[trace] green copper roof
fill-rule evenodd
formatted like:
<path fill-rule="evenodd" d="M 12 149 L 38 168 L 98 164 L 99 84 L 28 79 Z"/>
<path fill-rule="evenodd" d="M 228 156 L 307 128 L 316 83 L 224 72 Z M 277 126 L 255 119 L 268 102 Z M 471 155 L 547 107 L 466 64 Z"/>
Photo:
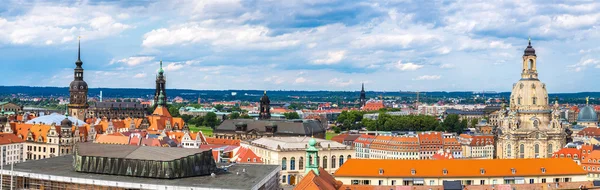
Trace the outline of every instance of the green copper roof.
<path fill-rule="evenodd" d="M 162 64 L 163 66 L 162 61 L 162 59 L 160 62 L 159 74 L 163 74 L 164 72 Z"/>
<path fill-rule="evenodd" d="M 164 95 L 162 91 L 160 91 L 158 99 L 158 101 L 157 105 L 159 105 L 160 107 L 160 105 L 164 104 L 163 97 L 164 99 Z"/>

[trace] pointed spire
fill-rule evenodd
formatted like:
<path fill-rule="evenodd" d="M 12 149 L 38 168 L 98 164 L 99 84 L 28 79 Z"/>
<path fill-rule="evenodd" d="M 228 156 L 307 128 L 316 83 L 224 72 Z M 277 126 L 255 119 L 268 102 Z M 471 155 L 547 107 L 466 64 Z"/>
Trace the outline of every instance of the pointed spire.
<path fill-rule="evenodd" d="M 68 107 L 66 107 L 65 112 L 65 116 L 67 119 L 69 115 L 68 112 Z"/>
<path fill-rule="evenodd" d="M 530 47 L 531 45 L 531 38 L 532 37 L 528 36 L 528 41 Z"/>
<path fill-rule="evenodd" d="M 589 105 L 589 97 L 590 96 L 586 97 L 586 105 Z"/>
<path fill-rule="evenodd" d="M 79 36 L 78 39 L 78 60 L 80 61 L 81 60 L 80 57 L 80 42 L 81 36 Z"/>
<path fill-rule="evenodd" d="M 364 91 L 364 83 L 362 83 L 362 90 L 360 91 Z"/>
<path fill-rule="evenodd" d="M 162 59 L 160 61 L 159 75 L 162 75 L 164 73 Z"/>

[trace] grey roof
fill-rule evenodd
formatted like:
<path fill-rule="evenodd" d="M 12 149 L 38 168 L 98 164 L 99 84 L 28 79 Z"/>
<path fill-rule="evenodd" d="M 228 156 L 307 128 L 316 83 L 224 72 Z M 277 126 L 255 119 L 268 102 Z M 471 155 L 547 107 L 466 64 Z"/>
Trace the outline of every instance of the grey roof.
<path fill-rule="evenodd" d="M 598 122 L 598 117 L 593 107 L 588 105 L 582 108 L 579 113 L 578 116 L 577 122 Z"/>
<path fill-rule="evenodd" d="M 322 133 L 326 131 L 323 129 L 319 121 L 313 120 L 263 120 L 241 119 L 234 119 L 232 120 L 226 120 L 221 123 L 215 130 L 215 132 L 233 131 L 237 130 L 236 129 L 235 123 L 241 122 L 247 124 L 247 130 L 245 131 L 250 131 L 254 130 L 260 133 L 266 132 L 265 126 L 269 125 L 273 123 L 277 125 L 277 132 L 274 134 L 298 135 L 303 136 L 312 136 L 312 134 Z"/>
<path fill-rule="evenodd" d="M 143 105 L 138 102 L 97 102 L 91 105 L 90 106 L 90 107 L 101 108 L 143 108 Z"/>
<path fill-rule="evenodd" d="M 72 166 L 73 160 L 73 155 L 67 155 L 39 160 L 35 160 L 14 164 L 14 171 L 35 174 L 41 174 L 69 178 L 79 178 L 88 179 L 90 183 L 94 180 L 99 180 L 122 183 L 137 183 L 146 185 L 159 185 L 183 187 L 187 189 L 207 188 L 212 189 L 250 189 L 271 173 L 281 167 L 277 165 L 239 164 L 229 167 L 228 171 L 219 170 L 214 178 L 210 176 L 198 176 L 185 178 L 171 179 L 164 179 L 146 178 L 126 176 L 108 175 L 89 173 L 82 173 L 74 171 Z M 237 171 L 241 175 L 236 175 Z M 245 172 L 241 171 L 245 168 Z"/>
<path fill-rule="evenodd" d="M 122 158 L 144 160 L 169 161 L 189 156 L 190 155 L 198 154 L 210 150 L 204 149 L 197 149 L 177 148 L 165 147 L 143 146 L 117 145 L 104 144 L 86 143 L 79 143 L 77 148 L 79 155 L 84 156 L 92 156 L 114 158 Z"/>
<path fill-rule="evenodd" d="M 57 126 L 61 124 L 62 120 L 66 119 L 65 118 L 65 115 L 58 114 L 56 113 L 52 113 L 52 114 L 35 118 L 26 122 L 28 124 L 39 123 L 43 123 L 47 125 L 52 125 L 50 124 L 55 123 Z M 85 122 L 74 117 L 69 116 L 68 118 L 70 119 L 73 124 L 77 124 L 78 126 L 82 126 L 86 123 Z"/>
<path fill-rule="evenodd" d="M 484 111 L 482 110 L 465 110 L 451 109 L 447 109 L 445 112 L 445 114 L 449 114 L 466 115 L 484 115 Z"/>

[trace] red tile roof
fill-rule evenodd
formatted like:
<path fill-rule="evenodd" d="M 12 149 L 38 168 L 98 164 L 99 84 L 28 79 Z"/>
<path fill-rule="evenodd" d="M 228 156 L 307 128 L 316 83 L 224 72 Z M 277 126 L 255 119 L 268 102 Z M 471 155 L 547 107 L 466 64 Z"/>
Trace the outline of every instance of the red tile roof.
<path fill-rule="evenodd" d="M 21 143 L 25 142 L 25 140 L 18 138 L 18 136 L 14 134 L 10 133 L 0 133 L 0 145 L 10 144 L 17 143 Z"/>

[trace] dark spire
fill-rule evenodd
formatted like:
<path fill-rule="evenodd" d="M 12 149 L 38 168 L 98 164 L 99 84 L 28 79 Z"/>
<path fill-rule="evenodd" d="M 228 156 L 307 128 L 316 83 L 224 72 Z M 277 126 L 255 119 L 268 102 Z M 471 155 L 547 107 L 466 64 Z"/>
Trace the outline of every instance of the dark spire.
<path fill-rule="evenodd" d="M 362 83 L 362 90 L 360 91 L 364 92 L 364 83 Z"/>
<path fill-rule="evenodd" d="M 77 67 L 80 68 L 81 68 L 82 64 L 83 64 L 80 58 L 80 48 L 81 50 L 80 45 L 80 41 L 81 37 L 79 35 L 78 40 L 78 58 L 76 62 Z"/>

